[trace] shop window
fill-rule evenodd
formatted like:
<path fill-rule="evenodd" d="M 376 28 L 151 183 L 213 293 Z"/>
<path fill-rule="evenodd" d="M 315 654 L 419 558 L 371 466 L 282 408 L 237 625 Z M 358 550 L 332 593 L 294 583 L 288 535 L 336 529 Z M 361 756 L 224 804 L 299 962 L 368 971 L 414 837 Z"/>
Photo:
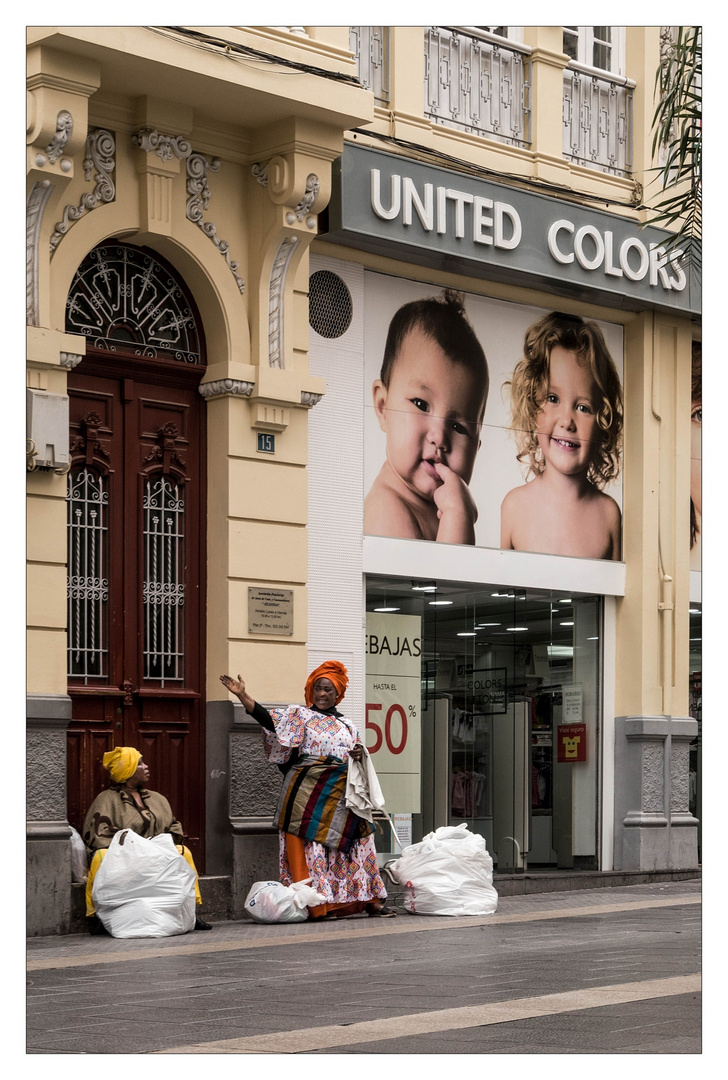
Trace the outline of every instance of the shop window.
<path fill-rule="evenodd" d="M 598 869 L 597 798 L 601 725 L 600 709 L 601 603 L 599 597 L 493 586 L 367 578 L 367 741 L 391 811 L 409 818 L 413 842 L 440 825 L 465 823 L 484 838 L 499 873 L 519 872 L 531 867 Z M 415 642 L 420 642 L 414 668 L 420 672 L 419 693 L 414 697 L 411 675 Z M 407 751 L 416 740 L 420 753 L 417 775 L 402 779 L 415 766 Z"/>

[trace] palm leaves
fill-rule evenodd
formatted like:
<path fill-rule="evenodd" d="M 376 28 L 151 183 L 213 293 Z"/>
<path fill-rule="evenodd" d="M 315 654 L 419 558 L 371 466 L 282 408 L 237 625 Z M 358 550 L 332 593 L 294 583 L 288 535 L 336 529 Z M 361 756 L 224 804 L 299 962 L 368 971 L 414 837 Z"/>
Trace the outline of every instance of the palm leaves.
<path fill-rule="evenodd" d="M 700 27 L 679 27 L 676 40 L 669 47 L 656 77 L 655 92 L 660 96 L 653 120 L 653 156 L 661 152 L 662 156 L 657 178 L 668 196 L 651 206 L 654 214 L 650 222 L 670 229 L 676 227 L 675 235 L 666 246 L 670 249 L 681 249 L 684 259 L 699 271 L 701 263 L 702 227 L 702 129 L 701 106 L 702 82 L 702 36 Z"/>

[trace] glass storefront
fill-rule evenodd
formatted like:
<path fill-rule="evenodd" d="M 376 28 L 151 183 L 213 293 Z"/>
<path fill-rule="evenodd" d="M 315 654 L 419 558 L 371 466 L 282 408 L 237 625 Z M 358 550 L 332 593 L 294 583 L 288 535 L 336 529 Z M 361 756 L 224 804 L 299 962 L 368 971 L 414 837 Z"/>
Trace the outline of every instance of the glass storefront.
<path fill-rule="evenodd" d="M 367 577 L 367 743 L 403 843 L 416 842 L 439 825 L 466 823 L 471 830 L 484 836 L 498 872 L 511 873 L 541 867 L 597 869 L 602 604 L 599 597 L 539 590 L 435 581 Z M 391 850 L 392 841 L 381 837 L 382 851 Z"/>

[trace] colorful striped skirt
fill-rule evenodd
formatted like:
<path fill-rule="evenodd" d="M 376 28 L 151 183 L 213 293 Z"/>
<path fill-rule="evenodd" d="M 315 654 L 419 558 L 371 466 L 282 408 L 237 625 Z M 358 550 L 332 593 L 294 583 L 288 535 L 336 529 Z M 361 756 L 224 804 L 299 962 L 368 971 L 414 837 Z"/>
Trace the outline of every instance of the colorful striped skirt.
<path fill-rule="evenodd" d="M 373 826 L 345 806 L 345 794 L 347 765 L 335 758 L 304 758 L 291 767 L 285 775 L 274 821 L 279 830 L 298 836 L 305 841 L 316 841 L 331 849 L 348 852 L 354 844 L 373 832 Z"/>

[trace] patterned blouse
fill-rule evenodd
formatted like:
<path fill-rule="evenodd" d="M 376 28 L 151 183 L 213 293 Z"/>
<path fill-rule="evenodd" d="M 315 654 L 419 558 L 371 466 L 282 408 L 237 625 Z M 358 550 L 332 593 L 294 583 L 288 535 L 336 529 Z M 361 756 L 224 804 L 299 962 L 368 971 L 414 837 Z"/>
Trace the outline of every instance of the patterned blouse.
<path fill-rule="evenodd" d="M 289 760 L 293 751 L 297 750 L 300 756 L 317 758 L 331 756 L 343 762 L 348 760 L 349 752 L 361 739 L 355 723 L 343 715 L 325 715 L 303 706 L 291 705 L 285 708 L 273 708 L 269 713 L 276 731 L 263 730 L 264 750 L 271 763 L 283 764 Z"/>

